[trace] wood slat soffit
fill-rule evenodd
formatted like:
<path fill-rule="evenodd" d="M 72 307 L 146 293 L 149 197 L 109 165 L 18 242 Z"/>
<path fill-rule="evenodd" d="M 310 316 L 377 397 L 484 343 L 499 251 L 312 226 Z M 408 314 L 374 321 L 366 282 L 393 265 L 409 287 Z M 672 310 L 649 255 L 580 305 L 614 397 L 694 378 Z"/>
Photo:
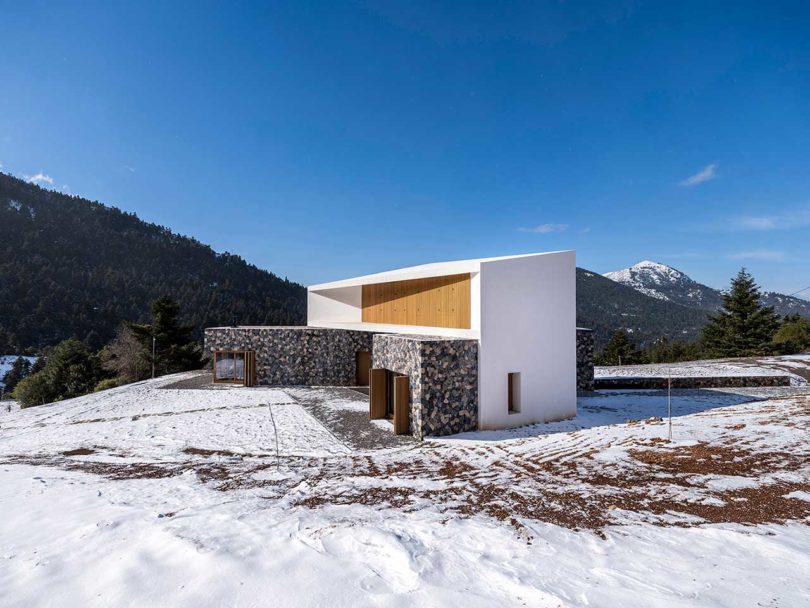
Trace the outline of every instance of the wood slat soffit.
<path fill-rule="evenodd" d="M 362 289 L 362 321 L 368 323 L 378 323 L 464 329 L 470 329 L 471 319 L 471 277 L 470 273 L 364 285 Z"/>

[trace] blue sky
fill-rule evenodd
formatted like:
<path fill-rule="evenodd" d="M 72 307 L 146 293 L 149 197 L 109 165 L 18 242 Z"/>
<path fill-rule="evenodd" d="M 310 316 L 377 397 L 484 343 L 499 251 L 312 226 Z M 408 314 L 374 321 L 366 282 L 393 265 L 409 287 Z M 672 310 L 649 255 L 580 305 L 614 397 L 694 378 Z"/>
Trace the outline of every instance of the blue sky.
<path fill-rule="evenodd" d="M 810 284 L 810 4 L 753 2 L 601 3 L 300 2 L 274 3 L 25 2 L 0 0 L 0 161 L 4 171 L 120 207 L 297 281 L 311 283 L 436 260 L 575 248 L 579 265 L 603 273 L 647 258 L 668 263 L 709 285 L 721 287 L 744 264 L 765 288 L 791 293 Z"/>

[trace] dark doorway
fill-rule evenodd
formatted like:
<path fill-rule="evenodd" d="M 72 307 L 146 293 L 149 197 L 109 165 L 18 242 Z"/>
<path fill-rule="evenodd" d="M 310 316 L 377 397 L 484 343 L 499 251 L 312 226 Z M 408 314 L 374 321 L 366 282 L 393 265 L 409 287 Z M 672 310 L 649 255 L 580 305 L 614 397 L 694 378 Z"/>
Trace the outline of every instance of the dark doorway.
<path fill-rule="evenodd" d="M 356 354 L 356 377 L 355 382 L 357 386 L 369 386 L 369 375 L 371 367 L 371 354 L 367 351 L 358 351 Z"/>
<path fill-rule="evenodd" d="M 396 391 L 395 386 L 396 378 L 404 375 L 386 369 L 386 418 L 393 419 L 394 415 L 394 407 Z"/>
<path fill-rule="evenodd" d="M 370 370 L 370 391 L 369 398 L 371 419 L 392 419 L 395 434 L 407 434 L 409 430 L 410 394 L 409 387 L 409 376 L 381 368 Z"/>

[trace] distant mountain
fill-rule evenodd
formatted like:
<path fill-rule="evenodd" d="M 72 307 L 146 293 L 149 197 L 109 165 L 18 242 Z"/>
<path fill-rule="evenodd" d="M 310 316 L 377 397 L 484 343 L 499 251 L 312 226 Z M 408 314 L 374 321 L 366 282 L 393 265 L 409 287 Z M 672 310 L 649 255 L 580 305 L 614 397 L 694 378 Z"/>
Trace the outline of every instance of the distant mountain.
<path fill-rule="evenodd" d="M 689 307 L 712 311 L 719 309 L 722 303 L 722 292 L 696 282 L 681 271 L 660 263 L 649 261 L 642 261 L 629 268 L 607 273 L 604 276 L 653 298 Z M 779 315 L 798 313 L 804 316 L 810 316 L 810 302 L 801 299 L 772 292 L 763 292 L 762 302 L 766 305 L 772 306 Z"/>
<path fill-rule="evenodd" d="M 224 324 L 300 324 L 305 322 L 306 294 L 304 287 L 249 264 L 236 255 L 216 252 L 196 240 L 173 233 L 170 229 L 149 223 L 116 208 L 40 188 L 0 172 L 0 334 L 12 335 L 18 349 L 38 349 L 75 336 L 94 349 L 109 341 L 121 321 L 147 319 L 150 302 L 165 293 L 177 300 L 184 314 L 184 322 L 194 326 L 199 337 L 204 326 Z"/>
<path fill-rule="evenodd" d="M 661 298 L 652 297 L 636 289 L 582 268 L 577 268 L 577 322 L 579 326 L 594 329 L 596 350 L 600 350 L 615 331 L 625 328 L 642 347 L 663 336 L 679 340 L 693 341 L 697 338 L 707 318 L 708 311 L 683 305 Z"/>
<path fill-rule="evenodd" d="M 237 323 L 261 325 L 301 324 L 306 322 L 306 292 L 302 286 L 250 265 L 236 255 L 216 252 L 196 240 L 173 233 L 170 229 L 141 221 L 137 216 L 96 202 L 43 189 L 0 172 L 0 343 L 13 344 L 17 352 L 53 345 L 68 337 L 77 337 L 94 350 L 108 341 L 121 321 L 147 319 L 149 303 L 164 293 L 177 300 L 185 315 L 184 322 L 194 326 L 198 337 L 205 326 Z M 603 276 L 584 269 L 577 269 L 577 324 L 594 329 L 597 350 L 619 329 L 627 329 L 642 346 L 662 336 L 687 340 L 696 340 L 709 312 L 720 305 L 720 293 L 663 264 L 645 261 L 630 268 Z M 766 294 L 766 302 L 775 306 L 780 315 L 792 309 L 810 316 L 810 303 L 778 294 Z"/>

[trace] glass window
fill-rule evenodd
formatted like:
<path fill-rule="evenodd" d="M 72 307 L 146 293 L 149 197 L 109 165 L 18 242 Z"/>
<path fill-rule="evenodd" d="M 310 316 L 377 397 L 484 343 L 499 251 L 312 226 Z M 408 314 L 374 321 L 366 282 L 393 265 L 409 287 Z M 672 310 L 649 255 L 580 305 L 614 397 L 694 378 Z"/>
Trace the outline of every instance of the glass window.
<path fill-rule="evenodd" d="M 245 352 L 241 351 L 214 351 L 214 369 L 216 382 L 244 382 L 245 376 Z"/>

